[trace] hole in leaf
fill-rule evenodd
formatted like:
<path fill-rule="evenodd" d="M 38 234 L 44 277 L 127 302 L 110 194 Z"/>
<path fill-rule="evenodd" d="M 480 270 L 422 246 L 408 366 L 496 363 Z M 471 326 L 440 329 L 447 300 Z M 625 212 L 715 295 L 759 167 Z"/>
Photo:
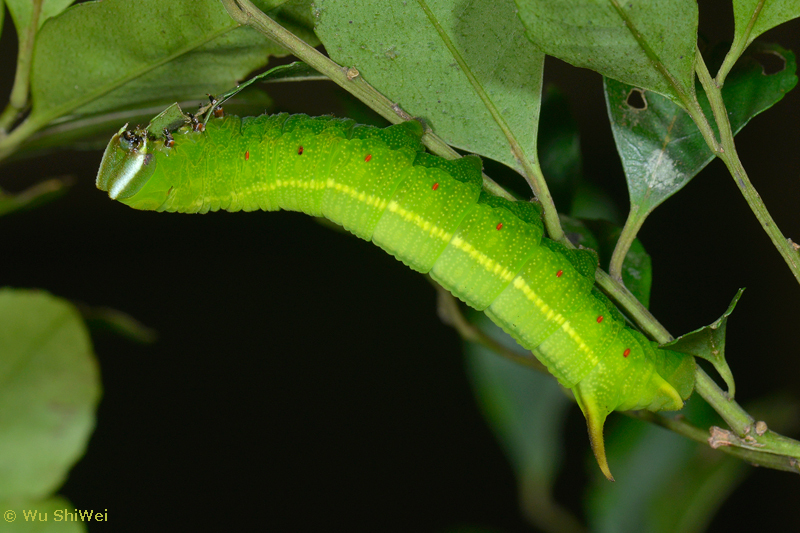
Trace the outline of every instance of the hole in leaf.
<path fill-rule="evenodd" d="M 634 109 L 641 110 L 647 109 L 647 102 L 645 98 L 644 93 L 641 89 L 632 89 L 627 98 L 626 102 L 630 108 Z"/>
<path fill-rule="evenodd" d="M 768 76 L 775 74 L 784 70 L 786 66 L 786 61 L 783 56 L 776 52 L 760 52 L 753 55 L 754 59 L 761 65 L 763 74 Z"/>

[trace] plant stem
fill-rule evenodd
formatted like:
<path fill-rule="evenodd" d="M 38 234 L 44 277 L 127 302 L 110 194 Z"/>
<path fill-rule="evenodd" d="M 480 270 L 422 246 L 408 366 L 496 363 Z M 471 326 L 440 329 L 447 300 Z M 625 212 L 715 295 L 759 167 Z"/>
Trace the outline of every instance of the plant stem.
<path fill-rule="evenodd" d="M 0 132 L 8 131 L 16 120 L 27 107 L 29 100 L 29 93 L 31 62 L 36 35 L 38 28 L 43 0 L 33 0 L 31 17 L 23 35 L 20 35 L 16 70 L 14 82 L 7 107 L 0 116 Z"/>
<path fill-rule="evenodd" d="M 740 447 L 732 444 L 728 446 L 718 446 L 716 450 L 736 457 L 751 464 L 794 473 L 800 473 L 796 461 L 790 454 L 784 455 L 779 455 L 756 449 Z M 709 445 L 709 434 L 708 430 L 701 429 L 679 418 L 665 416 L 647 411 L 635 411 L 623 413 L 628 416 L 658 425 L 685 437 L 705 445 Z"/>
<path fill-rule="evenodd" d="M 721 89 L 724 85 L 725 80 L 728 74 L 745 49 L 751 42 L 750 36 L 753 28 L 758 18 L 766 0 L 759 0 L 754 9 L 746 28 L 741 33 L 736 32 L 733 43 L 724 60 L 720 68 L 714 81 L 717 88 Z"/>
<path fill-rule="evenodd" d="M 695 389 L 714 409 L 737 435 L 741 437 L 747 434 L 754 421 L 754 419 L 741 408 L 738 403 L 728 397 L 726 393 L 698 366 L 695 375 Z"/>
<path fill-rule="evenodd" d="M 622 280 L 621 272 L 624 260 L 630 248 L 649 213 L 645 213 L 643 217 L 639 215 L 639 206 L 632 203 L 630 211 L 613 251 L 609 266 L 609 274 L 613 279 L 621 284 Z"/>
<path fill-rule="evenodd" d="M 782 233 L 768 211 L 761 198 L 750 181 L 737 153 L 734 141 L 734 135 L 728 118 L 728 114 L 723 100 L 720 88 L 711 77 L 702 57 L 698 50 L 696 66 L 698 77 L 708 97 L 709 102 L 720 133 L 720 146 L 716 153 L 726 164 L 736 185 L 739 189 L 764 230 L 786 262 L 795 278 L 800 284 L 800 253 Z"/>

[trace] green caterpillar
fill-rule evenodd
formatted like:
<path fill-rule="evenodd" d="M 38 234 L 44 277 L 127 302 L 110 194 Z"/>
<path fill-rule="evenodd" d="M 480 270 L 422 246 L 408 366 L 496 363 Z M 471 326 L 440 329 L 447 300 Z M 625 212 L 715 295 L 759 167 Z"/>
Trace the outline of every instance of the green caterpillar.
<path fill-rule="evenodd" d="M 662 349 L 628 326 L 619 311 L 593 286 L 597 257 L 588 250 L 572 250 L 543 236 L 539 204 L 508 201 L 481 191 L 481 161 L 476 155 L 450 161 L 422 152 L 420 124 L 414 120 L 383 129 L 355 124 L 353 120 L 283 114 L 243 118 L 217 113 L 204 126 L 189 114 L 163 128 L 156 124 L 162 112 L 146 129 L 121 129 L 107 145 L 97 178 L 97 186 L 113 198 L 136 209 L 192 213 L 213 211 L 294 210 L 328 218 L 363 239 L 370 240 L 412 268 L 429 275 L 463 301 L 486 314 L 540 360 L 564 387 L 571 389 L 586 418 L 593 451 L 605 476 L 613 481 L 606 459 L 603 438 L 604 419 L 614 410 L 680 410 L 693 389 L 695 364 L 693 356 Z"/>

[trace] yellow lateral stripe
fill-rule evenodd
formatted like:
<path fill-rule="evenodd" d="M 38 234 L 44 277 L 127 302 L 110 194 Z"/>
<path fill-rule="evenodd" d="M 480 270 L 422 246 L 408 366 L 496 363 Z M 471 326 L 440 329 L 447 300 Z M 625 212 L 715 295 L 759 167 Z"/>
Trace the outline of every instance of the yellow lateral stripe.
<path fill-rule="evenodd" d="M 433 237 L 437 237 L 466 253 L 487 271 L 500 277 L 509 283 L 514 278 L 513 286 L 524 294 L 545 316 L 545 320 L 554 321 L 578 344 L 578 350 L 592 356 L 593 352 L 563 316 L 552 309 L 535 293 L 521 276 L 514 277 L 514 273 L 503 267 L 462 239 L 444 231 L 416 213 L 402 207 L 395 201 L 388 202 L 374 195 L 367 195 L 348 185 L 336 182 L 333 178 L 328 178 L 325 183 L 315 180 L 300 180 L 296 179 L 284 180 L 278 179 L 267 186 L 267 190 L 274 190 L 280 187 L 297 187 L 315 190 L 331 188 L 369 206 L 375 206 L 379 209 L 387 209 L 391 212 L 397 214 L 406 221 L 415 225 Z"/>

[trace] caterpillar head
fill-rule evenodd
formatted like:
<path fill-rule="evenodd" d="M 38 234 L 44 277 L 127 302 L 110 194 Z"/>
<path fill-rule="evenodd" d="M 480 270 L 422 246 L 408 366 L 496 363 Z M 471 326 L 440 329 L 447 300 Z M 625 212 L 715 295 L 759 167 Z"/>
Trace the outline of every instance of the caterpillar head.
<path fill-rule="evenodd" d="M 152 147 L 155 143 L 149 139 L 146 131 L 138 128 L 129 131 L 126 124 L 114 135 L 105 150 L 96 180 L 96 186 L 100 189 L 108 192 L 110 198 L 122 200 L 131 197 L 141 190 L 155 171 L 156 163 Z"/>

